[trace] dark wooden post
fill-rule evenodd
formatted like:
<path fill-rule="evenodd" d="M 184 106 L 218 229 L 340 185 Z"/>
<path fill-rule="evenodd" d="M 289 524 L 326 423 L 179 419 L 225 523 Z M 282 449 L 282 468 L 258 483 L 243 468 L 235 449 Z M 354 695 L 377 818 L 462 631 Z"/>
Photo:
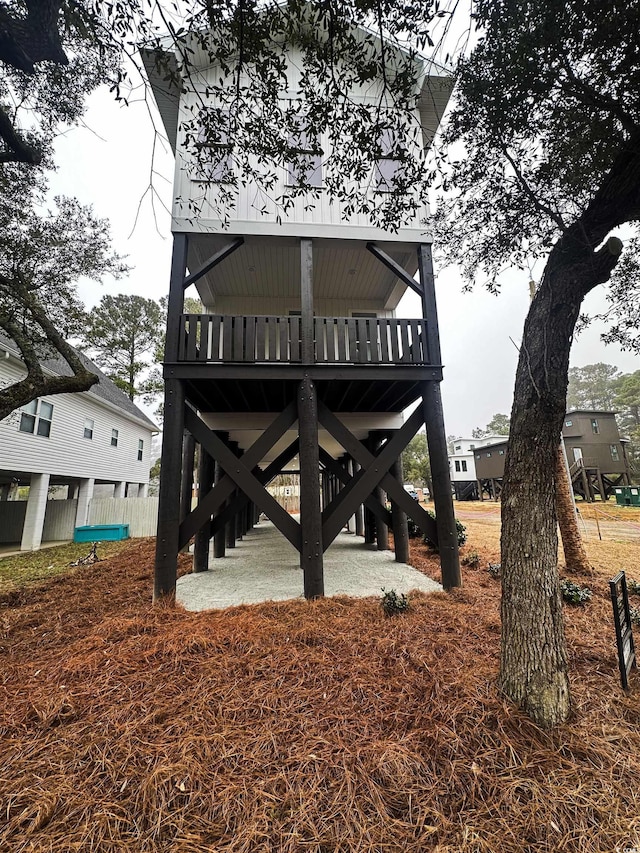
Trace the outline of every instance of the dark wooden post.
<path fill-rule="evenodd" d="M 376 521 L 375 517 L 369 508 L 365 506 L 364 509 L 364 540 L 366 545 L 375 544 L 376 540 Z M 367 448 L 371 453 L 375 453 L 375 445 L 372 437 L 370 434 L 365 443 Z"/>
<path fill-rule="evenodd" d="M 389 546 L 388 525 L 376 516 L 375 523 L 377 550 L 389 550 Z M 387 434 L 375 431 L 372 435 L 372 452 L 377 453 L 381 447 Z M 384 505 L 385 501 L 385 491 L 379 484 L 374 491 L 375 498 L 380 504 Z"/>
<path fill-rule="evenodd" d="M 183 521 L 191 510 L 193 491 L 193 483 L 195 448 L 195 441 L 193 437 L 186 429 L 183 436 L 182 480 L 181 487 L 181 521 Z"/>
<path fill-rule="evenodd" d="M 392 518 L 394 541 L 395 561 L 405 563 L 409 563 L 409 541 L 407 516 L 396 503 L 392 501 Z M 399 458 L 391 468 L 390 472 L 401 485 L 403 485 L 403 479 L 402 462 Z"/>
<path fill-rule="evenodd" d="M 210 535 L 210 521 L 206 521 L 195 535 L 194 544 L 193 572 L 208 571 L 209 561 Z M 198 472 L 199 487 L 198 492 L 198 502 L 200 503 L 211 489 L 214 473 L 214 460 L 201 445 Z"/>
<path fill-rule="evenodd" d="M 442 402 L 439 381 L 423 382 L 422 392 L 428 447 L 431 466 L 434 501 L 443 587 L 448 589 L 462 585 L 452 494 Z M 430 364 L 441 364 L 441 358 L 431 245 L 422 243 L 418 248 L 418 262 L 422 287 L 423 313 L 427 328 L 427 347 Z"/>
<path fill-rule="evenodd" d="M 342 456 L 341 460 L 343 467 L 348 474 L 351 470 L 351 457 L 346 453 Z M 347 520 L 346 529 L 346 533 L 352 533 L 352 520 L 356 517 L 353 516 Z M 340 488 L 344 488 L 344 484 L 340 484 Z"/>
<path fill-rule="evenodd" d="M 301 260 L 301 349 L 302 365 L 312 365 L 315 359 L 314 330 L 313 285 L 313 267 L 312 240 L 307 238 L 301 238 L 300 242 Z"/>
<path fill-rule="evenodd" d="M 181 508 L 182 442 L 184 427 L 184 389 L 180 380 L 171 378 L 171 370 L 169 365 L 165 386 L 164 418 L 161 463 L 161 473 L 159 493 L 158 526 L 156 545 L 153 601 L 174 596 L 177 576 L 177 560 L 179 548 L 179 527 Z M 178 356 L 180 319 L 184 303 L 184 290 L 183 285 L 187 263 L 187 234 L 177 232 L 174 237 L 167 315 L 167 328 L 165 344 L 165 361 L 167 365 L 177 362 Z"/>
<path fill-rule="evenodd" d="M 356 535 L 363 537 L 365 528 L 364 523 L 364 508 L 362 504 L 357 507 L 355 515 L 355 531 Z M 350 472 L 353 478 L 360 469 L 360 465 L 353 459 L 351 459 L 350 466 Z"/>
<path fill-rule="evenodd" d="M 213 552 L 214 558 L 221 558 L 225 557 L 226 536 L 226 528 L 224 527 L 214 535 L 214 547 Z M 214 482 L 217 483 L 225 476 L 222 468 L 218 461 L 215 462 L 214 477 Z M 224 505 L 220 509 L 221 513 L 224 509 Z"/>
<path fill-rule="evenodd" d="M 304 574 L 304 594 L 307 599 L 313 599 L 324 595 L 322 531 L 322 521 L 320 507 L 320 492 L 319 467 L 317 402 L 315 385 L 309 377 L 305 376 L 298 387 L 298 403 L 300 478 L 301 563 Z"/>

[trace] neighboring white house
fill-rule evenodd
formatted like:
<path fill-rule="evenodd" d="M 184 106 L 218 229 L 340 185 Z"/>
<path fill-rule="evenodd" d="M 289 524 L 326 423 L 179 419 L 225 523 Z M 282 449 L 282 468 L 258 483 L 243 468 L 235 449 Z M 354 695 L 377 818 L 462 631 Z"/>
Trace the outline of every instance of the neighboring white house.
<path fill-rule="evenodd" d="M 89 506 L 96 484 L 109 484 L 113 497 L 147 497 L 149 479 L 151 440 L 158 427 L 94 365 L 90 365 L 101 381 L 86 392 L 46 396 L 38 399 L 0 421 L 0 543 L 19 542 L 22 550 L 36 550 L 40 546 L 49 516 L 63 512 L 62 503 L 66 504 L 66 513 L 74 512 L 74 527 L 87 524 Z M 15 343 L 0 334 L 0 387 L 4 387 L 24 377 L 26 372 Z M 62 358 L 43 360 L 44 371 L 51 374 L 70 375 L 71 370 Z M 65 501 L 46 500 L 54 491 L 69 499 Z M 28 500 L 18 500 L 23 486 L 29 486 Z"/>
<path fill-rule="evenodd" d="M 453 443 L 453 452 L 448 455 L 451 479 L 453 483 L 472 482 L 476 481 L 475 457 L 474 450 L 479 447 L 504 441 L 506 436 L 489 435 L 476 439 L 458 438 Z"/>

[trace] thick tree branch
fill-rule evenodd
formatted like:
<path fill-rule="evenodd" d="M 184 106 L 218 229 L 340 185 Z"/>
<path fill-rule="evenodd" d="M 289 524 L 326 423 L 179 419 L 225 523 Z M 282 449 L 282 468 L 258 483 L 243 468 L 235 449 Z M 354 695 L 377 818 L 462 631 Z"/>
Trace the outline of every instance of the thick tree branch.
<path fill-rule="evenodd" d="M 57 352 L 64 358 L 73 372 L 72 376 L 46 375 L 42 368 L 41 361 L 33 342 L 20 323 L 7 316 L 0 317 L 0 325 L 15 342 L 20 350 L 22 359 L 27 369 L 27 377 L 0 391 L 0 421 L 14 411 L 39 396 L 86 391 L 99 381 L 98 376 L 90 372 L 84 364 L 78 354 L 59 333 L 42 308 L 32 296 L 28 295 L 25 300 L 33 317 Z"/>
<path fill-rule="evenodd" d="M 62 46 L 58 25 L 58 18 L 62 0 L 26 0 L 27 16 L 23 18 L 13 17 L 4 6 L 0 7 L 0 61 L 5 63 L 28 74 L 34 74 L 35 64 L 42 61 L 50 61 L 57 64 L 66 65 L 68 60 Z"/>
<path fill-rule="evenodd" d="M 6 144 L 7 150 L 0 152 L 0 163 L 15 162 L 22 162 L 37 166 L 42 160 L 42 152 L 27 143 L 16 130 L 11 120 L 0 104 L 0 137 Z"/>
<path fill-rule="evenodd" d="M 605 111 L 615 116 L 627 132 L 633 135 L 639 131 L 639 126 L 625 110 L 620 102 L 613 97 L 597 90 L 574 72 L 566 56 L 562 54 L 560 61 L 572 86 L 564 87 L 567 93 L 579 98 L 584 103 Z"/>

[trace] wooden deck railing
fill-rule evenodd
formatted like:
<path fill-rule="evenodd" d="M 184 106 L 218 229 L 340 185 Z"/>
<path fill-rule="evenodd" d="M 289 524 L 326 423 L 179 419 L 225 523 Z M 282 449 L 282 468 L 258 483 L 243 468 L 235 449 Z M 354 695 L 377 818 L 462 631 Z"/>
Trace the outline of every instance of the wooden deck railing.
<path fill-rule="evenodd" d="M 179 350 L 179 360 L 192 362 L 301 363 L 301 318 L 297 316 L 234 316 L 183 314 Z M 413 364 L 424 365 L 429 363 L 426 348 L 426 322 L 420 319 L 374 318 L 341 318 L 315 317 L 314 322 L 314 343 L 315 363 L 388 364 Z"/>

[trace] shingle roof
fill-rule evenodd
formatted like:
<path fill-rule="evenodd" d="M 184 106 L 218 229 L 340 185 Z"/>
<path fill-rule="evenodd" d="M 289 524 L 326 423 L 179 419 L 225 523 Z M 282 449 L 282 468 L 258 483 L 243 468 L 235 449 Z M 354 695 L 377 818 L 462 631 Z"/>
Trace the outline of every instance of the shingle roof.
<path fill-rule="evenodd" d="M 82 353 L 77 350 L 76 351 L 81 360 L 90 370 L 98 376 L 99 382 L 94 385 L 86 392 L 116 406 L 124 412 L 144 422 L 152 431 L 159 431 L 159 427 L 118 388 L 112 380 L 107 377 L 95 363 Z M 70 376 L 74 373 L 62 356 L 43 357 L 41 363 L 44 368 L 54 374 L 62 376 Z M 0 348 L 6 348 L 20 358 L 20 350 L 13 340 L 0 331 Z"/>

